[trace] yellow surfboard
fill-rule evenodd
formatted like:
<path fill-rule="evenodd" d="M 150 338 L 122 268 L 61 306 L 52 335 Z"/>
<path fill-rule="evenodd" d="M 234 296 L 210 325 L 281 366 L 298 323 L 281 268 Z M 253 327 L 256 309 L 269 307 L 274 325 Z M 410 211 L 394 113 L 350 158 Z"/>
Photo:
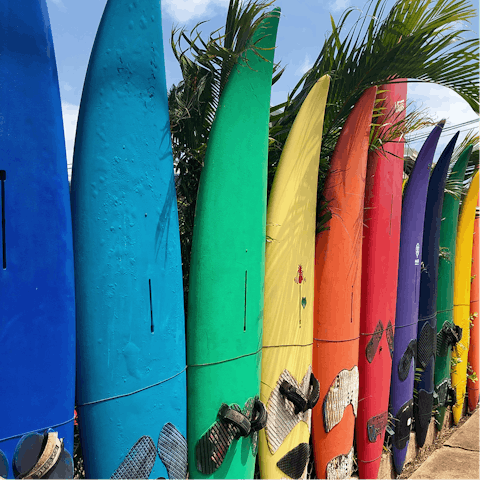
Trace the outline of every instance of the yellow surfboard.
<path fill-rule="evenodd" d="M 314 85 L 299 111 L 284 147 L 274 179 L 267 210 L 267 237 L 261 390 L 261 399 L 267 407 L 268 417 L 266 429 L 260 431 L 259 446 L 259 464 L 262 478 L 305 478 L 309 455 L 309 444 L 311 417 L 311 405 L 316 395 L 315 381 L 311 376 L 313 325 L 314 263 L 317 188 L 319 161 L 325 108 L 330 80 L 330 76 L 324 76 Z"/>
<path fill-rule="evenodd" d="M 454 279 L 454 304 L 453 317 L 454 323 L 462 328 L 462 338 L 453 349 L 452 356 L 452 386 L 456 392 L 456 404 L 452 407 L 454 423 L 457 424 L 461 417 L 465 398 L 467 375 L 467 363 L 470 338 L 470 306 L 471 266 L 475 212 L 477 202 L 479 186 L 479 172 L 477 171 L 472 181 L 461 208 L 457 232 Z"/>

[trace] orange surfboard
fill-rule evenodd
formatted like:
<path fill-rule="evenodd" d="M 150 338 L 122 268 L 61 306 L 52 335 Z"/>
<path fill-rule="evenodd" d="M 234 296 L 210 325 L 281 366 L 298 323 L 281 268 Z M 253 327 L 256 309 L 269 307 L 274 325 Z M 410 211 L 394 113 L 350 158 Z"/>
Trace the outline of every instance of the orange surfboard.
<path fill-rule="evenodd" d="M 480 367 L 479 344 L 479 337 L 480 329 L 478 313 L 479 313 L 479 290 L 480 286 L 479 277 L 479 233 L 479 221 L 480 197 L 477 202 L 477 206 L 474 227 L 472 262 L 472 267 L 471 274 L 472 278 L 470 300 L 470 310 L 471 320 L 473 324 L 470 331 L 471 336 L 470 341 L 470 346 L 468 356 L 468 361 L 473 372 L 466 372 L 469 374 L 474 372 L 478 378 L 475 382 L 469 377 L 467 381 L 468 403 L 469 411 L 473 411 L 477 406 L 479 399 Z"/>
<path fill-rule="evenodd" d="M 312 412 L 313 444 L 317 478 L 349 478 L 352 472 L 354 427 L 358 404 L 358 389 L 359 383 L 358 366 L 363 220 L 365 181 L 370 129 L 377 87 L 372 87 L 365 92 L 352 110 L 343 128 L 331 160 L 330 171 L 325 182 L 324 193 L 332 217 L 327 224 L 327 229 L 317 234 L 315 257 L 314 336 L 312 368 L 320 383 L 320 400 Z"/>

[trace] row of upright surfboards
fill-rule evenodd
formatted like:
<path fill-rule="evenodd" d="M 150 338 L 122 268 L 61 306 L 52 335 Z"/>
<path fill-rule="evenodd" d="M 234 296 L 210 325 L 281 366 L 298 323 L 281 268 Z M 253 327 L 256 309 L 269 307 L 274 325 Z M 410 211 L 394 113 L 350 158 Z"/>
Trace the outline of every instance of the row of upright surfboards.
<path fill-rule="evenodd" d="M 184 320 L 182 271 L 159 3 L 153 0 L 108 0 L 99 28 L 86 76 L 78 122 L 70 197 L 68 187 L 60 100 L 53 46 L 45 0 L 9 0 L 0 3 L 0 166 L 2 222 L 2 268 L 0 272 L 0 343 L 2 347 L 0 414 L 0 476 L 67 477 L 72 471 L 74 403 L 78 413 L 85 471 L 87 478 L 185 478 L 188 470 L 190 478 L 253 478 L 257 453 L 262 478 L 305 478 L 313 447 L 317 478 L 346 478 L 352 474 L 355 430 L 360 478 L 376 478 L 388 419 L 389 400 L 395 420 L 393 442 L 395 468 L 402 470 L 413 416 L 418 439 L 429 424 L 435 395 L 440 427 L 448 400 L 450 348 L 462 330 L 452 382 L 458 393 L 453 416 L 458 421 L 465 396 L 473 225 L 478 189 L 478 172 L 462 205 L 457 234 L 458 199 L 442 193 L 456 137 L 442 154 L 429 179 L 430 168 L 443 123 L 436 125 L 420 152 L 402 198 L 403 145 L 399 140 L 369 154 L 369 135 L 375 101 L 384 107 L 384 122 L 405 116 L 406 82 L 368 89 L 352 110 L 336 146 L 323 192 L 332 215 L 326 230 L 316 233 L 317 178 L 323 125 L 330 78 L 324 75 L 312 88 L 295 121 L 284 148 L 267 205 L 268 128 L 273 57 L 280 10 L 275 8 L 253 37 L 267 62 L 250 51 L 234 67 L 220 101 L 210 136 L 199 188 L 193 240 L 187 325 Z M 453 168 L 452 176 L 462 181 L 471 149 L 466 150 Z M 423 367 L 415 408 L 413 401 L 415 364 Z M 478 401 L 478 387 L 470 386 L 472 409 Z M 440 246 L 450 252 L 438 260 Z"/>

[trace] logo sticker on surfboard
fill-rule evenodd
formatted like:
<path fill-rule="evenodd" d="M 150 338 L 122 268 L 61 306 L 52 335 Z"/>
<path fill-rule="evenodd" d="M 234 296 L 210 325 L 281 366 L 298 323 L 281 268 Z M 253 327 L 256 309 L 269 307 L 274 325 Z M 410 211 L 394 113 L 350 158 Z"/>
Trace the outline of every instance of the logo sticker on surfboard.
<path fill-rule="evenodd" d="M 403 111 L 405 108 L 405 100 L 400 100 L 396 102 L 395 103 L 395 113 L 399 113 Z"/>

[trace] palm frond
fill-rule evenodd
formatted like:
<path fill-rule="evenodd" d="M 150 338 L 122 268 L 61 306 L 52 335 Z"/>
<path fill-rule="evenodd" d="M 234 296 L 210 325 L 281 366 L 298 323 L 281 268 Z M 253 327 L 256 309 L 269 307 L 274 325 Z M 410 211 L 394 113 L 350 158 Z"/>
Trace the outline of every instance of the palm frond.
<path fill-rule="evenodd" d="M 274 141 L 270 150 L 269 180 L 270 184 L 285 140 L 300 107 L 314 83 L 323 75 L 330 74 L 331 80 L 324 123 L 319 178 L 319 192 L 321 192 L 331 156 L 346 118 L 364 90 L 373 85 L 381 85 L 400 79 L 435 83 L 451 88 L 464 98 L 474 110 L 478 112 L 478 38 L 461 39 L 469 30 L 457 28 L 460 22 L 467 22 L 476 15 L 475 9 L 465 0 L 400 0 L 386 13 L 387 0 L 371 0 L 366 6 L 364 13 L 360 13 L 353 27 L 344 35 L 345 24 L 357 11 L 353 8 L 347 9 L 336 25 L 331 17 L 332 32 L 326 39 L 318 57 L 311 68 L 299 81 L 283 104 L 273 107 L 271 136 Z"/>
<path fill-rule="evenodd" d="M 462 153 L 468 146 L 472 145 L 474 150 L 478 150 L 479 144 L 479 138 L 478 129 L 471 129 L 467 134 L 463 140 L 457 145 L 452 155 L 452 158 L 449 170 L 449 174 Z"/>
<path fill-rule="evenodd" d="M 347 9 L 336 24 L 331 17 L 331 31 L 327 36 L 311 69 L 305 73 L 283 102 L 271 108 L 269 140 L 269 190 L 285 142 L 302 103 L 318 79 L 327 73 L 331 79 L 325 114 L 319 173 L 317 220 L 318 228 L 325 228 L 329 217 L 328 207 L 321 196 L 324 180 L 329 167 L 330 159 L 345 121 L 356 102 L 367 88 L 395 81 L 413 81 L 435 83 L 453 89 L 478 113 L 479 107 L 478 72 L 478 39 L 462 26 L 476 16 L 476 11 L 468 0 L 399 0 L 387 11 L 388 0 L 370 0 L 359 14 L 356 8 Z M 269 16 L 268 10 L 274 1 L 260 0 L 230 0 L 225 26 L 203 38 L 201 31 L 206 22 L 199 23 L 191 31 L 175 28 L 171 35 L 171 46 L 182 72 L 183 79 L 169 90 L 169 101 L 174 159 L 176 163 L 185 293 L 187 299 L 190 251 L 197 190 L 208 138 L 220 97 L 235 63 L 249 50 L 262 58 L 262 50 L 252 43 L 252 37 L 262 20 Z M 385 143 L 399 137 L 404 138 L 405 134 L 430 121 L 419 112 L 408 115 L 403 122 L 392 121 L 388 129 L 380 128 L 375 122 L 382 110 L 379 104 L 372 123 L 371 149 L 382 148 Z M 279 65 L 275 65 L 272 84 L 279 80 L 284 70 Z M 346 25 L 354 18 L 354 24 L 349 30 Z M 478 166 L 478 149 L 476 155 L 472 156 Z M 474 163 L 469 167 L 472 172 Z"/>
<path fill-rule="evenodd" d="M 233 68 L 241 57 L 248 67 L 248 58 L 245 54 L 249 51 L 262 58 L 262 49 L 257 45 L 263 35 L 260 31 L 259 40 L 254 42 L 252 38 L 259 28 L 262 21 L 271 15 L 268 11 L 274 1 L 254 0 L 245 3 L 240 0 L 230 0 L 225 26 L 203 37 L 201 30 L 206 22 L 197 23 L 189 32 L 184 28 L 174 28 L 171 33 L 171 47 L 182 73 L 182 80 L 170 88 L 168 98 L 174 160 L 176 167 L 176 177 L 184 282 L 185 302 L 187 306 L 191 248 L 191 244 L 198 186 L 209 136 L 221 95 Z M 279 80 L 284 70 L 279 64 L 275 64 L 272 84 Z"/>
<path fill-rule="evenodd" d="M 471 131 L 469 135 L 466 137 L 465 148 L 469 145 L 473 145 L 472 152 L 467 165 L 465 177 L 465 183 L 470 182 L 476 171 L 479 167 L 479 138 L 478 129 L 476 129 Z M 464 194 L 466 194 L 466 190 L 464 187 Z"/>
<path fill-rule="evenodd" d="M 479 138 L 478 131 L 472 129 L 466 136 L 461 143 L 457 145 L 453 153 L 445 186 L 445 193 L 448 193 L 458 199 L 462 199 L 468 190 L 465 185 L 469 185 L 469 180 L 473 174 L 478 165 L 478 158 Z M 468 164 L 464 181 L 457 181 L 451 178 L 450 176 L 455 164 L 463 151 L 472 144 L 473 148 Z"/>
<path fill-rule="evenodd" d="M 413 103 L 408 104 L 406 108 L 411 111 L 407 113 L 403 119 L 398 119 L 399 114 L 394 109 L 385 113 L 385 109 L 382 105 L 383 101 L 381 98 L 380 102 L 375 105 L 374 110 L 372 127 L 370 137 L 369 151 L 379 150 L 383 150 L 385 145 L 391 142 L 399 142 L 406 143 L 406 136 L 414 132 L 436 124 L 426 108 L 410 110 L 411 107 Z M 383 116 L 383 121 L 379 124 L 375 123 L 375 118 L 381 115 Z M 381 94 L 383 90 L 378 90 L 377 95 Z"/>

